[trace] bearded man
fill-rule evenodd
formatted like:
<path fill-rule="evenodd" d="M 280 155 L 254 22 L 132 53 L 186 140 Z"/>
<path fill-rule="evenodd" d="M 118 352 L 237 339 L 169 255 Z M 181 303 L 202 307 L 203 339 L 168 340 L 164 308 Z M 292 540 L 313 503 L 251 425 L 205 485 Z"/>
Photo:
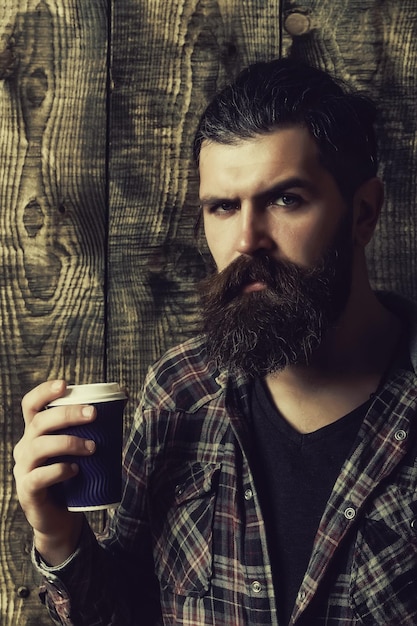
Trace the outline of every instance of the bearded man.
<path fill-rule="evenodd" d="M 68 425 L 95 418 L 94 409 L 82 417 L 82 407 L 48 409 L 48 421 L 38 412 L 66 390 L 64 381 L 44 382 L 22 400 L 27 431 L 15 450 L 18 495 L 35 537 L 34 561 L 44 579 L 43 596 L 56 623 L 83 625 L 118 624 L 152 626 L 162 623 L 193 626 L 304 625 L 350 626 L 362 624 L 406 625 L 417 623 L 417 519 L 416 346 L 412 331 L 416 309 L 395 295 L 374 293 L 367 275 L 365 249 L 375 230 L 383 199 L 383 186 L 378 177 L 374 128 L 375 108 L 369 100 L 339 85 L 328 74 L 286 58 L 251 66 L 215 97 L 203 114 L 195 137 L 194 152 L 200 175 L 201 218 L 215 270 L 201 285 L 204 333 L 168 352 L 150 372 L 124 456 L 124 499 L 111 521 L 107 536 L 96 540 L 82 516 L 58 507 L 47 488 L 76 474 L 74 464 L 44 464 L 47 457 L 93 453 L 82 439 L 55 436 L 50 444 L 46 435 Z"/>

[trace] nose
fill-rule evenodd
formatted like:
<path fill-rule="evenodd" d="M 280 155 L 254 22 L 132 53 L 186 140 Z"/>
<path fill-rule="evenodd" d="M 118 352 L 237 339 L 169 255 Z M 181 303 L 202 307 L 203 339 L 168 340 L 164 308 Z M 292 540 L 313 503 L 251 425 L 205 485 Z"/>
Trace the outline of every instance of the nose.
<path fill-rule="evenodd" d="M 261 250 L 271 251 L 275 246 L 269 226 L 267 218 L 264 211 L 258 211 L 254 208 L 242 208 L 240 212 L 240 224 L 236 247 L 237 251 L 241 254 L 252 255 Z"/>

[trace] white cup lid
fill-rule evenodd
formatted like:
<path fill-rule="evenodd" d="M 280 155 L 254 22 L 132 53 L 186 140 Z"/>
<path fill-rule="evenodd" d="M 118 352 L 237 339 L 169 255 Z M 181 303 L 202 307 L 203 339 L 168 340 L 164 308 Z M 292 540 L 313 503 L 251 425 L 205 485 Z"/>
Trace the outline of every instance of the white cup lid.
<path fill-rule="evenodd" d="M 47 405 L 49 406 L 57 406 L 75 404 L 86 404 L 119 400 L 126 400 L 127 398 L 126 394 L 122 391 L 118 383 L 114 382 L 109 383 L 98 383 L 79 385 L 68 385 L 64 396 L 56 399 Z"/>

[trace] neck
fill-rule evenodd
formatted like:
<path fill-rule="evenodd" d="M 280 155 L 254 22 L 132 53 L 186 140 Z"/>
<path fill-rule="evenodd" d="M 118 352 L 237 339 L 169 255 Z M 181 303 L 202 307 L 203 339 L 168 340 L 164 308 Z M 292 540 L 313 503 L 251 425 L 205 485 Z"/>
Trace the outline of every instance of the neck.
<path fill-rule="evenodd" d="M 400 324 L 398 319 L 382 306 L 370 288 L 366 288 L 356 292 L 356 297 L 351 296 L 345 311 L 336 326 L 328 331 L 319 350 L 315 353 L 308 365 L 294 365 L 277 374 L 267 375 L 266 382 L 273 400 L 284 417 L 300 432 L 310 432 L 338 419 L 366 401 L 377 388 L 392 359 L 399 341 L 400 331 Z"/>

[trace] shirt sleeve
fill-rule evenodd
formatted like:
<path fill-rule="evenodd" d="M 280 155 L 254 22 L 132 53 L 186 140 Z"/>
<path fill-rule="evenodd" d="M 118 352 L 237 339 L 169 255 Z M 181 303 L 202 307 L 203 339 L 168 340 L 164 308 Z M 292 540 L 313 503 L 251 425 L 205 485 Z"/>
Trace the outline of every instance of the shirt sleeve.
<path fill-rule="evenodd" d="M 97 626 L 124 623 L 120 612 L 124 607 L 119 608 L 114 593 L 113 579 L 115 577 L 109 557 L 97 541 L 87 522 L 85 521 L 77 551 L 58 567 L 51 567 L 44 561 L 34 547 L 32 554 L 32 558 L 35 568 L 42 578 L 39 595 L 41 600 L 46 606 L 54 623 L 65 626 Z"/>

